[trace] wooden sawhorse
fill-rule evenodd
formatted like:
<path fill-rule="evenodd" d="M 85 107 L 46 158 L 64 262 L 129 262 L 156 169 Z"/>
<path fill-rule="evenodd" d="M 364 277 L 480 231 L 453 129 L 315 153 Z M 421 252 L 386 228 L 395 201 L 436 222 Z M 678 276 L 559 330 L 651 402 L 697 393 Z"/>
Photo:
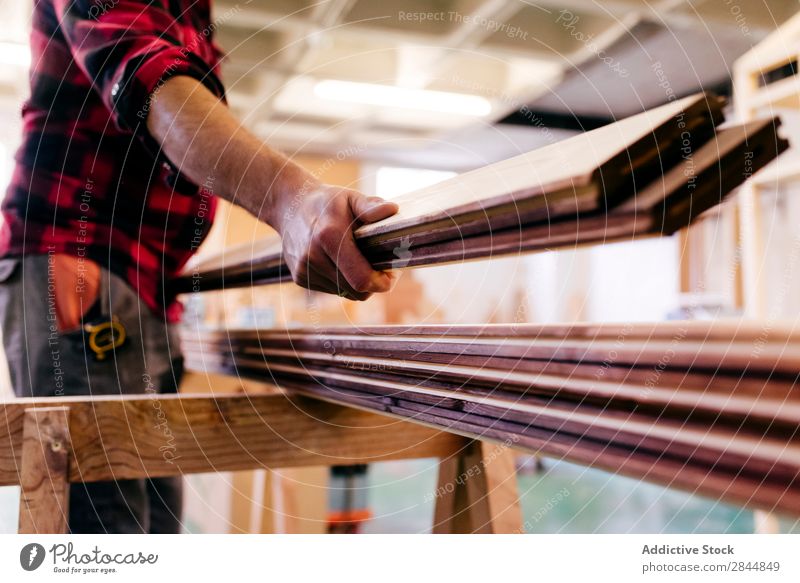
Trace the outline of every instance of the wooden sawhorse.
<path fill-rule="evenodd" d="M 362 463 L 401 459 L 436 457 L 440 459 L 433 533 L 522 533 L 522 527 L 512 452 L 508 445 L 473 440 L 406 421 L 312 399 L 277 394 L 263 395 L 201 396 L 197 395 L 143 395 L 116 397 L 21 399 L 0 403 L 0 484 L 21 486 L 19 533 L 63 533 L 67 531 L 69 483 L 182 475 L 195 473 Z"/>

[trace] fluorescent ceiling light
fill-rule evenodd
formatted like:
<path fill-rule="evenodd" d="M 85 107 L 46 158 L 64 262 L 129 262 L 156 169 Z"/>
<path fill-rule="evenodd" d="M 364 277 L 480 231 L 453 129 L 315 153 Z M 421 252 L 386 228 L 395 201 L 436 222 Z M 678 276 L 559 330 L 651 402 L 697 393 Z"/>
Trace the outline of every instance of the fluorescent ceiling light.
<path fill-rule="evenodd" d="M 333 80 L 321 80 L 314 87 L 315 95 L 324 99 L 386 107 L 395 107 L 472 116 L 485 116 L 491 112 L 491 103 L 482 96 L 428 90 L 410 89 L 395 86 Z"/>
<path fill-rule="evenodd" d="M 0 42 L 0 64 L 28 67 L 30 64 L 31 59 L 30 52 L 28 45 L 20 43 L 6 42 Z"/>

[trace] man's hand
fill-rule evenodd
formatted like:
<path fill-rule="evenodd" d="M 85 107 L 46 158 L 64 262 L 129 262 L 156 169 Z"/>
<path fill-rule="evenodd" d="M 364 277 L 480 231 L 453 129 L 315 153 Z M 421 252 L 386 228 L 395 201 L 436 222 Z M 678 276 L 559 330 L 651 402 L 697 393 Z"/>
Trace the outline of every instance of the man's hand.
<path fill-rule="evenodd" d="M 296 192 L 290 201 L 274 201 L 270 222 L 280 233 L 282 237 L 284 258 L 296 283 L 310 289 L 335 294 L 355 300 L 365 300 L 373 293 L 389 291 L 394 283 L 392 273 L 373 270 L 356 245 L 353 232 L 359 225 L 379 221 L 396 213 L 398 208 L 396 204 L 374 197 L 367 197 L 353 190 L 326 185 L 319 185 L 307 192 Z"/>
<path fill-rule="evenodd" d="M 358 300 L 367 299 L 372 293 L 388 291 L 393 284 L 390 273 L 375 272 L 356 246 L 352 231 L 360 224 L 378 221 L 394 214 L 397 210 L 396 204 L 365 196 L 355 191 L 321 184 L 309 173 L 247 131 L 221 102 L 197 80 L 184 76 L 177 76 L 166 81 L 152 97 L 147 122 L 148 131 L 161 145 L 169 160 L 185 175 L 197 184 L 213 183 L 216 194 L 244 208 L 276 229 L 282 235 L 284 255 L 295 281 L 305 287 Z"/>

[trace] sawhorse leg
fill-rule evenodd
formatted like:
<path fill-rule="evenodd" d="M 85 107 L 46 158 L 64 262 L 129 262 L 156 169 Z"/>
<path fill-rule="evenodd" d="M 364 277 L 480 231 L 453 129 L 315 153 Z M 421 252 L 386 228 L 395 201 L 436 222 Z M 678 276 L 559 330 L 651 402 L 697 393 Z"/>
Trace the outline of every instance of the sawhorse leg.
<path fill-rule="evenodd" d="M 439 471 L 434 517 L 433 532 L 439 534 L 457 533 L 506 534 L 523 533 L 513 453 L 509 443 L 496 444 L 471 440 L 459 454 L 441 461 Z"/>
<path fill-rule="evenodd" d="M 30 408 L 24 413 L 23 440 L 20 479 L 21 490 L 18 533 L 23 534 L 52 534 L 65 533 L 67 529 L 69 490 L 68 476 L 70 441 L 68 419 L 70 409 L 66 407 Z"/>

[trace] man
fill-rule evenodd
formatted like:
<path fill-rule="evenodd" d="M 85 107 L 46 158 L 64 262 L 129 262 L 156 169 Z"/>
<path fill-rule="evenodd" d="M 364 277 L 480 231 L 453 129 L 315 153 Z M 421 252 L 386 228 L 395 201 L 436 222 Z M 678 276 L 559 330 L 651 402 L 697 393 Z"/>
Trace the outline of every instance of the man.
<path fill-rule="evenodd" d="M 114 1 L 44 0 L 35 3 L 31 40 L 32 54 L 31 95 L 23 109 L 24 135 L 15 170 L 2 210 L 5 222 L 0 240 L 0 317 L 13 385 L 17 396 L 93 395 L 176 391 L 181 379 L 181 357 L 174 329 L 181 312 L 169 285 L 210 228 L 217 195 L 241 206 L 279 231 L 295 282 L 306 287 L 359 300 L 391 288 L 391 275 L 374 271 L 356 247 L 352 234 L 354 224 L 381 220 L 397 211 L 396 205 L 324 184 L 246 131 L 228 111 L 217 69 L 220 55 L 212 41 L 209 0 Z M 180 482 L 171 478 L 74 485 L 71 490 L 68 523 L 72 532 L 178 532 L 180 524 Z M 165 454 L 169 453 L 169 428 L 164 426 Z M 154 411 L 154 427 L 162 425 Z"/>

